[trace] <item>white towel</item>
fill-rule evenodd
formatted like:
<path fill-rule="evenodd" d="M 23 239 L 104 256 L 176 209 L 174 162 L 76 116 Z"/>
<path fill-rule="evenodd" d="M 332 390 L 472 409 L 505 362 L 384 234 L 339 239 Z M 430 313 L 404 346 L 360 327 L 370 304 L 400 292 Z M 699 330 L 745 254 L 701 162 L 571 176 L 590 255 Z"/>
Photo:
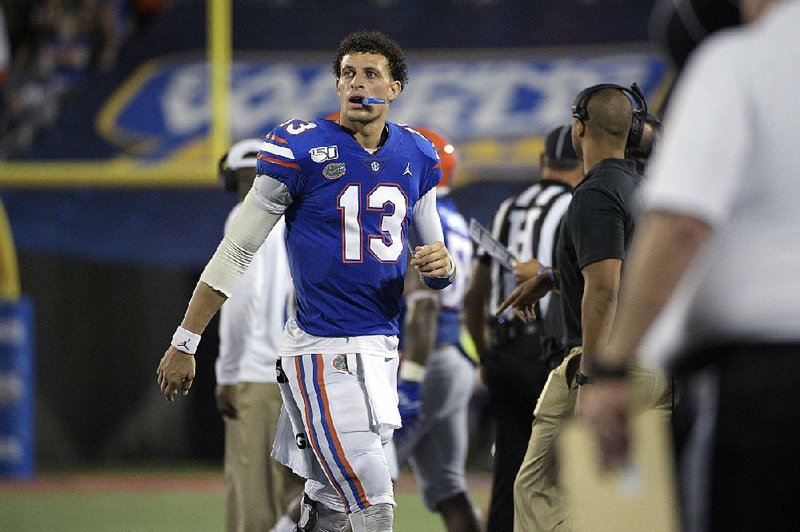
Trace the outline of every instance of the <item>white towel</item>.
<path fill-rule="evenodd" d="M 383 356 L 369 355 L 362 355 L 357 358 L 360 360 L 374 421 L 379 428 L 382 436 L 384 431 L 400 428 L 402 424 L 398 406 L 397 381 L 398 357 L 387 358 Z M 355 359 L 357 355 L 348 355 L 348 367 L 356 367 Z"/>

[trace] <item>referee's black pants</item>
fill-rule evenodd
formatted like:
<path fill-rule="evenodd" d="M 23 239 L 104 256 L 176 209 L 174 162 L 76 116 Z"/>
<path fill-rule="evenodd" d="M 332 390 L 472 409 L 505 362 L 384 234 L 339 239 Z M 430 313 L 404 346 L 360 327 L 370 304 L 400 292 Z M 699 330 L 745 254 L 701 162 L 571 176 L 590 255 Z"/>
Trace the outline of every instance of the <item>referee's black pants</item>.
<path fill-rule="evenodd" d="M 540 360 L 541 350 L 539 334 L 526 334 L 516 338 L 484 355 L 482 360 L 490 407 L 495 424 L 495 448 L 491 500 L 486 530 L 493 532 L 513 532 L 514 512 L 513 488 L 517 473 L 525 455 L 530 437 L 533 420 L 533 411 L 539 396 L 545 384 L 550 370 L 546 362 Z"/>
<path fill-rule="evenodd" d="M 704 349 L 683 360 L 703 361 L 699 366 L 678 372 L 676 378 L 677 399 L 674 419 L 684 531 L 800 531 L 800 344 L 727 346 Z"/>

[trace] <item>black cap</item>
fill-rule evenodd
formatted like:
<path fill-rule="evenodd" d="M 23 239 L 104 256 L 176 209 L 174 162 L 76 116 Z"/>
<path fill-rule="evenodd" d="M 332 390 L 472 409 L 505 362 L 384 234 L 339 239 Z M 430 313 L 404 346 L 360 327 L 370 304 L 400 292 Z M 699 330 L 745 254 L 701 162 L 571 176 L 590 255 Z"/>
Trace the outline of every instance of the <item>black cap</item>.
<path fill-rule="evenodd" d="M 573 169 L 581 162 L 573 147 L 571 137 L 571 125 L 562 125 L 554 129 L 547 135 L 545 143 L 545 164 L 555 169 Z"/>

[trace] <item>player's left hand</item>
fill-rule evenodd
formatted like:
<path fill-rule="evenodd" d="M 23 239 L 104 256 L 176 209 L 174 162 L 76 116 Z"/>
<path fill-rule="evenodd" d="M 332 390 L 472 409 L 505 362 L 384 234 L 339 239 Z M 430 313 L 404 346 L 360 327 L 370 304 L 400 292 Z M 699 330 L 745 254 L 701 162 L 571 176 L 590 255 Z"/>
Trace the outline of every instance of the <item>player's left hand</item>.
<path fill-rule="evenodd" d="M 179 350 L 170 345 L 161 360 L 157 369 L 157 379 L 162 393 L 168 401 L 172 402 L 180 389 L 183 395 L 187 395 L 192 385 L 195 375 L 195 359 L 193 355 L 189 355 Z"/>
<path fill-rule="evenodd" d="M 448 276 L 452 269 L 452 263 L 448 251 L 443 242 L 438 241 L 422 246 L 417 246 L 414 250 L 410 264 L 422 275 L 428 277 L 444 278 Z"/>
<path fill-rule="evenodd" d="M 408 435 L 413 428 L 420 420 L 422 407 L 422 382 L 418 381 L 403 379 L 398 379 L 397 387 L 398 395 L 398 406 L 402 422 L 402 427 L 395 431 L 395 437 L 401 439 Z"/>
<path fill-rule="evenodd" d="M 581 387 L 576 405 L 577 413 L 588 425 L 598 444 L 600 467 L 605 470 L 613 469 L 626 463 L 629 451 L 629 426 L 631 407 L 631 384 L 626 380 L 598 380 L 588 385 Z"/>

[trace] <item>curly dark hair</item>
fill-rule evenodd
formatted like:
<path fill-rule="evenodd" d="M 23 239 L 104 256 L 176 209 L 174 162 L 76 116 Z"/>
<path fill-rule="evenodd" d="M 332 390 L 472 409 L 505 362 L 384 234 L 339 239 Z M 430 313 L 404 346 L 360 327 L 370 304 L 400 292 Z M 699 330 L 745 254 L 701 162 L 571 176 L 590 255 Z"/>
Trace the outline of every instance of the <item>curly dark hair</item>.
<path fill-rule="evenodd" d="M 379 31 L 358 31 L 350 34 L 341 41 L 333 65 L 333 71 L 337 79 L 341 76 L 341 61 L 345 55 L 353 53 L 370 53 L 382 55 L 387 59 L 392 79 L 400 82 L 404 89 L 408 81 L 408 72 L 404 54 L 397 43 L 387 37 Z"/>

